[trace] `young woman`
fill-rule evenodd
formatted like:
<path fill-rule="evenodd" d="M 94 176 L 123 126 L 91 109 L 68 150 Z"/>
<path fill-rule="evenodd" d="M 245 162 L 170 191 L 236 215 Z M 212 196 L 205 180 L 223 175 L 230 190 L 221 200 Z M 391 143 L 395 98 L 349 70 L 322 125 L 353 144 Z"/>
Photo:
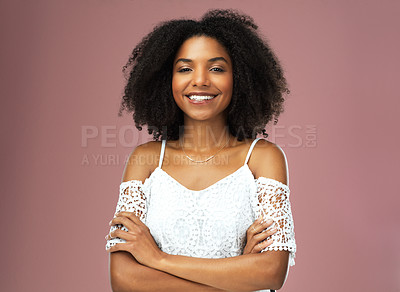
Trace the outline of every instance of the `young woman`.
<path fill-rule="evenodd" d="M 293 265 L 296 248 L 289 197 L 287 161 L 280 147 L 264 139 L 254 139 L 259 134 L 267 135 L 264 129 L 268 122 L 277 118 L 282 111 L 283 95 L 288 92 L 285 79 L 278 61 L 268 45 L 257 34 L 257 27 L 250 17 L 230 10 L 213 10 L 204 15 L 200 21 L 188 20 L 172 20 L 157 26 L 134 50 L 124 70 L 129 73 L 120 113 L 124 110 L 132 111 L 136 126 L 140 129 L 145 124 L 156 140 L 136 147 L 125 167 L 116 214 L 110 223 L 111 230 L 107 237 L 107 249 L 110 253 L 110 274 L 113 291 L 251 291 L 281 288 L 286 278 L 289 266 Z"/>

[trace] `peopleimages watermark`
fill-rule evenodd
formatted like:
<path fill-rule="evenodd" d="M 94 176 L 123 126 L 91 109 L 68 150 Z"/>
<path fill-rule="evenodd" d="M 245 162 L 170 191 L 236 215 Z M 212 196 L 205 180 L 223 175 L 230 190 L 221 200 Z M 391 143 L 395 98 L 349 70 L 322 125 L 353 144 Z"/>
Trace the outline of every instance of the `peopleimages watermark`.
<path fill-rule="evenodd" d="M 85 153 L 82 158 L 81 165 L 86 166 L 92 165 L 99 166 L 116 166 L 129 164 L 140 165 L 157 165 L 159 161 L 159 155 L 153 156 L 148 156 L 130 157 L 130 154 L 126 155 L 114 154 L 89 154 Z M 217 165 L 227 165 L 229 161 L 229 155 L 219 155 L 212 158 L 208 164 Z M 174 156 L 173 161 L 173 165 L 185 165 L 194 164 L 188 159 L 183 155 L 179 156 Z M 163 165 L 167 165 L 172 162 L 168 157 L 164 157 L 163 161 Z"/>
<path fill-rule="evenodd" d="M 104 150 L 123 147 L 131 149 L 152 139 L 145 128 L 140 132 L 134 125 L 126 125 L 119 127 L 115 125 L 103 125 L 99 126 L 89 125 L 81 126 L 81 148 L 102 148 Z M 305 125 L 278 125 L 267 127 L 266 131 L 268 135 L 267 139 L 283 148 L 313 148 L 317 147 L 318 134 L 317 125 L 313 124 Z M 119 153 L 98 153 L 88 152 L 83 154 L 81 165 L 87 165 L 108 166 L 126 164 L 130 155 L 122 155 Z M 189 135 L 185 135 L 185 141 L 189 142 L 195 138 L 198 143 L 200 138 L 204 140 L 200 142 L 204 145 L 219 145 L 223 143 L 223 139 L 226 139 L 226 135 L 219 137 L 214 136 L 211 127 L 207 130 L 209 135 L 205 137 L 195 137 L 194 134 Z M 223 155 L 219 155 L 214 158 L 212 162 L 221 165 L 228 163 L 228 158 Z M 159 159 L 159 157 L 143 158 L 145 157 L 137 157 L 130 160 L 138 159 L 136 163 L 154 164 L 154 161 L 143 161 L 150 159 Z M 180 160 L 172 163 L 179 164 L 189 163 L 189 161 L 185 156 L 181 156 L 184 158 L 176 157 Z M 186 129 L 190 130 L 189 126 L 179 129 L 182 131 Z M 150 127 L 154 132 L 158 128 Z"/>
<path fill-rule="evenodd" d="M 312 148 L 317 147 L 317 126 L 309 124 L 304 126 L 298 125 L 293 125 L 287 126 L 281 125 L 273 127 L 267 132 L 271 137 L 270 141 L 277 144 L 282 147 L 297 148 Z"/>
<path fill-rule="evenodd" d="M 149 136 L 146 130 L 138 131 L 133 125 L 127 125 L 117 128 L 117 125 L 102 125 L 100 126 L 86 125 L 81 127 L 81 147 L 88 148 L 90 143 L 103 148 L 107 148 L 126 147 L 131 148 L 149 140 Z M 282 147 L 292 147 L 296 148 L 301 147 L 308 148 L 317 147 L 317 126 L 314 124 L 310 124 L 306 125 L 291 125 L 287 126 L 283 125 L 276 125 L 267 130 L 268 136 L 268 140 Z M 211 126 L 208 130 L 210 134 L 205 139 L 210 140 L 204 142 L 213 143 L 218 143 L 226 137 L 216 137 L 212 135 Z M 186 139 L 190 139 L 190 136 L 186 136 Z M 156 128 L 152 128 L 153 130 L 157 130 Z"/>

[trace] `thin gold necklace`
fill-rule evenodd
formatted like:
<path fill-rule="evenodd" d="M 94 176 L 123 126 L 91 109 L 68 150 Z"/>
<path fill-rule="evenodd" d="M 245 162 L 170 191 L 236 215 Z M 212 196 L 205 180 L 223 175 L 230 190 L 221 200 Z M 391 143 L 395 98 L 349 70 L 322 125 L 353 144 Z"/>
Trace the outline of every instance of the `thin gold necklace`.
<path fill-rule="evenodd" d="M 227 141 L 224 145 L 224 146 L 219 149 L 216 153 L 209 157 L 204 160 L 195 160 L 188 156 L 183 147 L 183 143 L 180 143 L 181 148 L 186 157 L 191 161 L 195 163 L 204 163 L 210 160 L 216 156 L 222 149 L 224 149 L 230 140 L 230 136 Z"/>

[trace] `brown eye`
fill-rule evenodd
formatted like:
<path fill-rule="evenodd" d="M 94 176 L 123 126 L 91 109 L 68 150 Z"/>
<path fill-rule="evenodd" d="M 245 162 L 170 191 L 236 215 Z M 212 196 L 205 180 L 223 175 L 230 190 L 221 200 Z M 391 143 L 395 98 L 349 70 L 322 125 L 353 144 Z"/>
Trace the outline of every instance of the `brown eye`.
<path fill-rule="evenodd" d="M 217 67 L 210 69 L 211 71 L 220 72 L 225 72 L 225 70 L 221 68 Z"/>
<path fill-rule="evenodd" d="M 181 69 L 180 69 L 176 72 L 187 72 L 191 70 L 190 68 L 183 68 Z"/>

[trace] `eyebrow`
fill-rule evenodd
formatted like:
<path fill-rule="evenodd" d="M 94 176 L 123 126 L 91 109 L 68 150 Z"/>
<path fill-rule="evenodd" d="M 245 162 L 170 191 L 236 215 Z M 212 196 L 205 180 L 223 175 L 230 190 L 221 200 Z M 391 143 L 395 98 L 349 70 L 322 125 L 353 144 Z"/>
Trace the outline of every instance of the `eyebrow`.
<path fill-rule="evenodd" d="M 222 61 L 228 64 L 228 62 L 225 58 L 221 57 L 214 57 L 216 58 L 212 58 L 207 61 L 209 62 Z M 194 61 L 190 60 L 192 59 L 180 58 L 174 63 L 177 64 L 179 62 L 185 62 L 189 63 Z"/>

